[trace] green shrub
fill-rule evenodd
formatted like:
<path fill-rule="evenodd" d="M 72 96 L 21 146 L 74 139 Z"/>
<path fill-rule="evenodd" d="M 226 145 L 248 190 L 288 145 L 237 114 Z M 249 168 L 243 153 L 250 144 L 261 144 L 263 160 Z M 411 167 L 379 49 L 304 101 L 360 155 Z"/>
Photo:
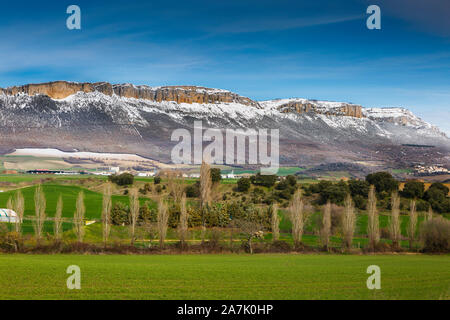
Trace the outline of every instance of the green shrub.
<path fill-rule="evenodd" d="M 139 221 L 141 224 L 145 222 L 156 222 L 156 216 L 157 218 L 156 210 L 150 209 L 147 203 L 140 207 L 139 212 Z"/>
<path fill-rule="evenodd" d="M 189 185 L 185 188 L 186 197 L 192 198 L 196 198 L 200 196 L 200 184 L 198 180 L 196 183 Z"/>
<path fill-rule="evenodd" d="M 244 178 L 240 178 L 237 183 L 237 190 L 240 192 L 247 192 L 249 190 L 251 183 L 250 184 L 250 179 L 246 178 L 242 177 Z"/>
<path fill-rule="evenodd" d="M 281 200 L 282 199 L 289 200 L 291 199 L 293 194 L 295 193 L 296 189 L 293 187 L 290 186 L 285 189 L 281 190 L 283 191 L 278 191 L 274 193 L 276 197 L 277 197 L 280 202 Z"/>
<path fill-rule="evenodd" d="M 430 205 L 427 201 L 421 199 L 417 199 L 416 202 L 416 210 L 420 212 L 424 212 L 428 210 Z"/>
<path fill-rule="evenodd" d="M 442 213 L 446 212 L 450 212 L 450 200 L 444 190 L 438 187 L 430 187 L 425 193 L 424 197 L 430 204 L 435 212 Z"/>
<path fill-rule="evenodd" d="M 450 221 L 446 219 L 441 217 L 436 218 L 425 222 L 421 224 L 420 232 L 421 238 L 423 245 L 423 250 L 426 252 L 450 252 Z"/>
<path fill-rule="evenodd" d="M 440 190 L 443 194 L 447 196 L 449 192 L 449 188 L 447 187 L 443 184 L 439 182 L 434 182 L 429 188 L 428 190 L 432 190 L 435 189 Z"/>
<path fill-rule="evenodd" d="M 178 205 L 172 205 L 167 209 L 169 209 L 169 213 L 168 226 L 171 228 L 177 228 L 179 223 L 181 213 L 180 208 Z"/>
<path fill-rule="evenodd" d="M 230 221 L 230 216 L 225 205 L 221 204 L 214 204 L 207 212 L 205 217 L 206 223 L 208 227 L 227 227 Z"/>
<path fill-rule="evenodd" d="M 366 176 L 366 180 L 370 185 L 374 185 L 378 193 L 385 192 L 389 194 L 393 191 L 399 190 L 398 189 L 398 184 L 399 184 L 397 180 L 395 180 L 391 174 L 387 172 L 376 172 L 378 173 L 373 173 Z"/>
<path fill-rule="evenodd" d="M 200 209 L 197 207 L 188 207 L 187 212 L 188 210 L 188 223 L 189 227 L 197 227 L 202 225 L 202 217 Z"/>
<path fill-rule="evenodd" d="M 356 196 L 360 196 L 362 198 L 367 198 L 368 196 L 370 185 L 367 181 L 351 179 L 348 182 L 349 189 L 352 196 L 354 199 Z"/>
<path fill-rule="evenodd" d="M 361 195 L 357 194 L 354 197 L 353 195 L 353 199 L 355 207 L 361 210 L 364 210 L 366 208 L 367 202 L 367 198 Z"/>
<path fill-rule="evenodd" d="M 284 190 L 288 188 L 291 188 L 296 189 L 293 187 L 296 187 L 297 183 L 295 176 L 289 175 L 277 184 L 276 187 L 277 190 Z"/>
<path fill-rule="evenodd" d="M 210 174 L 212 182 L 215 183 L 220 182 L 221 178 L 221 170 L 218 168 L 211 168 L 210 170 Z"/>
<path fill-rule="evenodd" d="M 320 192 L 319 204 L 325 204 L 328 200 L 332 203 L 338 204 L 342 204 L 345 198 L 348 193 L 348 188 L 346 184 L 342 182 L 336 184 L 332 184 L 326 187 L 322 190 Z"/>
<path fill-rule="evenodd" d="M 260 189 L 262 188 L 255 187 L 253 190 L 253 194 L 258 195 L 263 195 L 265 194 L 264 190 Z"/>
<path fill-rule="evenodd" d="M 145 183 L 143 188 L 143 192 L 142 193 L 146 194 L 148 192 L 152 193 L 150 192 L 152 192 L 152 188 L 150 184 L 151 183 Z"/>
<path fill-rule="evenodd" d="M 134 181 L 134 177 L 132 174 L 128 173 L 123 173 L 119 175 L 116 175 L 116 174 L 108 176 L 109 181 L 110 181 L 120 186 L 128 185 L 132 185 Z"/>
<path fill-rule="evenodd" d="M 111 212 L 111 220 L 112 224 L 117 225 L 125 225 L 129 224 L 129 210 L 128 206 L 121 202 L 115 202 L 113 206 Z"/>
<path fill-rule="evenodd" d="M 251 177 L 251 183 L 253 183 L 255 185 L 268 187 L 269 188 L 275 185 L 277 178 L 277 176 L 275 175 L 262 175 L 259 173 L 255 174 L 257 175 Z"/>
<path fill-rule="evenodd" d="M 403 190 L 401 193 L 402 196 L 408 198 L 422 198 L 424 195 L 425 186 L 423 182 L 411 180 L 412 181 L 407 181 L 404 186 Z"/>

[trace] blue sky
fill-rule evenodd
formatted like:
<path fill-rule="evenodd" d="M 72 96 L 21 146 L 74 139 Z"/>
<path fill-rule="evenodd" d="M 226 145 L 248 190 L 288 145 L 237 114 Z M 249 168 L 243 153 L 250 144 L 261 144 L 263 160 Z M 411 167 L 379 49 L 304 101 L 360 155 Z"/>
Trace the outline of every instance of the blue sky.
<path fill-rule="evenodd" d="M 136 84 L 161 85 L 189 84 L 228 89 L 257 100 L 290 97 L 300 97 L 353 102 L 367 106 L 402 106 L 410 109 L 426 120 L 438 125 L 450 135 L 450 0 L 391 0 L 373 1 L 359 0 L 233 1 L 133 1 L 63 1 L 38 1 L 2 2 L 0 13 L 0 27 L 2 31 L 0 46 L 0 87 L 54 80 L 128 82 Z M 72 4 L 80 5 L 82 13 L 82 29 L 69 31 L 66 27 L 66 8 Z M 382 30 L 368 30 L 366 26 L 366 9 L 372 3 L 381 7 Z"/>

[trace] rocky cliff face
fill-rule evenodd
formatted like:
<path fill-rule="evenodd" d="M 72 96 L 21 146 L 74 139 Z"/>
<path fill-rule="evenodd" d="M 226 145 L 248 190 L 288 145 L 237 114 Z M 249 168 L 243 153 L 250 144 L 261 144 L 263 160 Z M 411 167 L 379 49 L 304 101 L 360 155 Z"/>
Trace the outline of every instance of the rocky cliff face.
<path fill-rule="evenodd" d="M 106 82 L 92 83 L 80 83 L 60 81 L 38 84 L 30 84 L 22 86 L 17 86 L 4 89 L 0 89 L 0 94 L 14 95 L 21 93 L 31 96 L 40 94 L 45 95 L 53 99 L 63 99 L 79 92 L 89 93 L 97 91 L 106 95 L 111 96 L 114 94 L 120 97 L 128 98 L 143 99 L 157 102 L 166 101 L 173 101 L 179 103 L 238 103 L 259 108 L 259 104 L 253 100 L 225 90 L 205 88 L 206 87 L 186 86 L 169 86 L 161 87 L 139 86 L 128 84 L 111 84 Z"/>
<path fill-rule="evenodd" d="M 310 165 L 339 162 L 386 163 L 391 166 L 401 163 L 431 162 L 448 163 L 450 156 L 450 140 L 437 128 L 425 122 L 407 110 L 398 108 L 368 109 L 349 103 L 312 100 L 296 98 L 255 102 L 228 91 L 191 86 L 175 87 L 155 87 L 98 83 L 53 82 L 44 84 L 15 87 L 0 90 L 0 154 L 19 148 L 56 148 L 67 151 L 76 149 L 80 151 L 134 153 L 165 162 L 170 162 L 171 150 L 176 143 L 170 138 L 175 129 L 185 128 L 191 133 L 195 120 L 202 120 L 205 128 L 240 129 L 258 128 L 279 129 L 281 163 L 285 165 Z M 401 144 L 431 145 L 436 147 L 425 150 L 405 147 L 401 150 Z"/>
<path fill-rule="evenodd" d="M 169 101 L 180 103 L 218 104 L 223 103 L 234 103 L 257 108 L 261 108 L 260 103 L 226 90 L 208 88 L 193 86 L 174 86 L 152 87 L 143 85 L 139 86 L 128 84 L 111 84 L 107 82 L 87 83 L 81 83 L 62 81 L 53 82 L 10 87 L 5 89 L 0 88 L 0 93 L 11 96 L 22 93 L 30 96 L 41 95 L 45 95 L 53 99 L 64 99 L 79 92 L 89 93 L 94 92 L 98 92 L 108 96 L 116 95 L 117 97 L 140 99 L 152 101 L 156 102 Z M 285 100 L 274 100 L 276 109 L 284 113 L 312 113 L 328 115 L 345 116 L 360 118 L 364 117 L 361 106 L 347 103 L 329 103 L 312 100 L 296 99 L 289 99 Z"/>
<path fill-rule="evenodd" d="M 362 111 L 362 106 L 350 104 L 343 104 L 339 106 L 328 108 L 324 108 L 317 105 L 311 102 L 292 101 L 285 104 L 278 106 L 279 110 L 284 113 L 295 112 L 300 114 L 305 113 L 313 113 L 329 115 L 344 116 L 348 116 L 353 117 L 360 118 L 364 117 Z"/>

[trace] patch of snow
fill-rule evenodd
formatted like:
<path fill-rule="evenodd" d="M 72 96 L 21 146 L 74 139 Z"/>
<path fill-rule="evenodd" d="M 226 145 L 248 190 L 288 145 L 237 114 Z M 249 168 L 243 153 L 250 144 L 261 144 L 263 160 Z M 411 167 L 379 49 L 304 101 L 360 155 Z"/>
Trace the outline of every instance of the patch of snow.
<path fill-rule="evenodd" d="M 135 154 L 104 153 L 88 152 L 67 152 L 56 149 L 50 148 L 23 148 L 21 149 L 17 149 L 8 155 L 21 156 L 32 156 L 41 157 L 70 158 L 82 158 L 84 159 L 89 158 L 93 159 L 116 160 L 125 160 L 140 161 L 144 161 L 149 160 Z"/>

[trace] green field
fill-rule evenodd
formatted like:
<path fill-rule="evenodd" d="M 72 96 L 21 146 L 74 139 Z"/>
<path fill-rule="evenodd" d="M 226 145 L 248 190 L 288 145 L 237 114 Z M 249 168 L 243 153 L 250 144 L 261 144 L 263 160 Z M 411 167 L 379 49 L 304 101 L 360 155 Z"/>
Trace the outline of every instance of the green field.
<path fill-rule="evenodd" d="M 95 192 L 79 186 L 73 185 L 43 184 L 42 187 L 46 197 L 46 214 L 50 217 L 54 216 L 59 195 L 61 195 L 63 200 L 63 217 L 72 218 L 75 210 L 77 196 L 80 191 L 84 191 L 86 212 L 85 219 L 100 219 L 101 215 L 102 201 L 102 194 Z M 25 207 L 24 216 L 35 216 L 34 195 L 36 186 L 26 187 L 21 189 L 25 202 Z M 5 208 L 9 197 L 11 197 L 15 194 L 16 190 L 0 193 L 0 207 Z M 128 205 L 130 197 L 121 195 L 112 195 L 112 203 L 120 201 Z M 25 220 L 23 227 L 25 233 L 31 233 L 33 230 L 31 221 Z M 150 207 L 156 208 L 156 203 L 150 199 L 146 198 L 140 198 L 141 205 L 147 201 L 150 203 Z M 51 233 L 53 226 L 51 220 L 45 223 L 44 231 Z M 64 223 L 64 230 L 69 230 L 71 227 L 71 223 Z"/>
<path fill-rule="evenodd" d="M 102 194 L 88 190 L 88 189 L 73 185 L 44 184 L 42 187 L 46 197 L 46 214 L 51 217 L 54 216 L 56 209 L 56 205 L 59 195 L 61 195 L 64 203 L 63 212 L 63 217 L 73 217 L 77 197 L 79 192 L 83 191 L 85 196 L 86 216 L 87 219 L 97 219 L 101 217 L 102 199 Z M 34 200 L 35 186 L 20 189 L 25 199 L 25 215 L 35 215 Z M 9 197 L 14 196 L 15 190 L 0 193 L 0 206 L 5 207 Z M 130 200 L 128 196 L 113 195 L 112 198 L 113 203 L 119 201 L 128 204 Z M 148 201 L 153 202 L 149 199 L 141 198 L 141 203 Z"/>
<path fill-rule="evenodd" d="M 47 205 L 46 212 L 49 217 L 53 217 L 55 213 L 56 205 L 59 195 L 63 197 L 63 216 L 67 218 L 72 218 L 75 210 L 76 199 L 80 191 L 83 191 L 85 196 L 86 216 L 86 220 L 91 220 L 100 219 L 101 215 L 102 199 L 102 194 L 76 185 L 63 185 L 53 181 L 42 185 L 44 191 L 46 196 Z M 320 212 L 314 212 L 309 218 L 305 227 L 305 231 L 310 234 L 304 234 L 303 242 L 308 245 L 316 247 L 320 246 L 320 238 L 316 235 L 312 235 L 313 231 L 318 229 L 317 222 L 320 215 Z M 367 242 L 366 234 L 367 224 L 367 214 L 358 214 L 355 233 L 355 246 L 364 246 Z M 34 201 L 34 194 L 36 186 L 25 187 L 20 189 L 25 199 L 25 216 L 35 216 Z M 281 220 L 280 227 L 282 240 L 292 242 L 292 237 L 290 231 L 292 227 L 285 210 L 280 210 L 281 214 Z M 98 224 L 86 227 L 88 239 L 94 242 L 100 242 L 102 237 L 101 226 Z M 16 190 L 12 190 L 0 193 L 0 207 L 5 207 L 9 197 L 13 196 Z M 119 238 L 127 239 L 128 233 L 121 227 L 115 227 L 113 233 Z M 25 220 L 23 226 L 23 230 L 25 234 L 33 234 L 32 220 Z M 401 227 L 403 236 L 407 235 L 406 228 L 409 218 L 407 215 L 401 215 Z M 118 201 L 128 204 L 129 200 L 129 196 L 119 195 L 112 195 L 113 204 Z M 388 224 L 388 216 L 385 212 L 380 215 L 380 228 L 387 228 Z M 44 226 L 44 231 L 53 234 L 53 221 L 47 221 Z M 156 208 L 156 202 L 148 198 L 140 198 L 141 205 L 148 201 L 151 208 Z M 337 237 L 332 237 L 332 245 L 337 247 L 341 245 L 341 240 Z M 175 231 L 169 228 L 168 239 L 177 239 L 177 235 Z M 72 227 L 72 223 L 63 223 L 63 231 L 69 231 Z M 265 239 L 271 240 L 271 234 L 267 233 Z M 419 225 L 423 221 L 423 217 L 419 216 Z M 193 240 L 198 239 L 192 231 Z M 227 232 L 224 232 L 223 238 L 227 238 Z M 407 241 L 402 244 L 407 246 Z"/>
<path fill-rule="evenodd" d="M 1 272 L 0 289 L 0 299 L 448 299 L 450 280 L 450 256 L 403 255 L 395 256 L 297 255 L 281 255 L 160 255 L 140 256 L 118 255 L 104 256 L 82 255 L 0 255 L 0 268 L 8 272 Z M 81 269 L 81 290 L 68 290 L 66 286 L 66 268 L 70 265 L 78 265 Z M 378 265 L 381 269 L 381 290 L 368 290 L 366 286 L 367 275 L 366 270 L 369 265 Z"/>

